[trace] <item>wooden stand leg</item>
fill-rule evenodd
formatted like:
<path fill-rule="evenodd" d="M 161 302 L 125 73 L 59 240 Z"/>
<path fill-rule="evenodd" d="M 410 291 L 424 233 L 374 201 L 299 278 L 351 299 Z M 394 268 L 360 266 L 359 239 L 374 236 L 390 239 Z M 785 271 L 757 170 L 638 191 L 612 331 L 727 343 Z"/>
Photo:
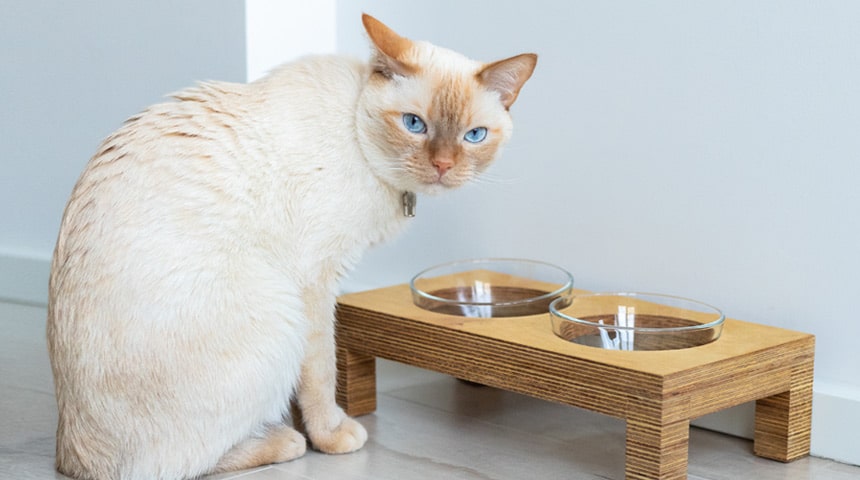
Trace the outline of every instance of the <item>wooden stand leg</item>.
<path fill-rule="evenodd" d="M 756 401 L 755 420 L 754 453 L 759 456 L 784 462 L 789 462 L 808 455 L 810 450 L 812 405 L 812 363 L 811 358 L 807 365 L 797 366 L 792 374 L 791 390 Z"/>
<path fill-rule="evenodd" d="M 376 368 L 375 357 L 351 352 L 342 347 L 338 346 L 337 351 L 337 390 L 336 394 L 337 402 L 349 416 L 358 416 L 373 413 L 376 409 Z"/>
<path fill-rule="evenodd" d="M 644 480 L 659 479 L 663 480 L 674 479 L 687 479 L 687 472 L 689 433 L 689 419 L 665 425 L 628 419 L 626 434 L 626 480 L 639 479 Z"/>

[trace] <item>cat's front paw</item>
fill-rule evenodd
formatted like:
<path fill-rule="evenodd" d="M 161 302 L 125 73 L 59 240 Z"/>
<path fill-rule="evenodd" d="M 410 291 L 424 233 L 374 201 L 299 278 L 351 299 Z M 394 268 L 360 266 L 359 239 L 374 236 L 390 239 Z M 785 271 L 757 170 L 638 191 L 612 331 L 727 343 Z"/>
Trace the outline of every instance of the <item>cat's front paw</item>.
<path fill-rule="evenodd" d="M 329 454 L 339 454 L 353 452 L 361 448 L 365 443 L 367 439 L 367 433 L 364 427 L 354 419 L 344 416 L 338 425 L 331 430 L 323 429 L 308 432 L 310 438 L 314 448 L 322 452 Z"/>

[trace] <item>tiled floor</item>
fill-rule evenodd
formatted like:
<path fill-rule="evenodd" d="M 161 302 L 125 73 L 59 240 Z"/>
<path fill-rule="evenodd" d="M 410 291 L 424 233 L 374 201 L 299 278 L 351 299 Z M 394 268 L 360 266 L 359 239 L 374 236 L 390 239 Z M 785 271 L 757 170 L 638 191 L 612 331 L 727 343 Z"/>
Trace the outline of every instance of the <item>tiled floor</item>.
<path fill-rule="evenodd" d="M 359 418 L 369 431 L 370 441 L 360 452 L 332 457 L 313 452 L 293 462 L 209 478 L 220 480 L 239 478 L 244 480 L 413 479 L 622 479 L 624 471 L 624 424 L 619 420 L 486 387 L 473 386 L 436 373 L 379 361 L 379 408 L 375 414 Z M 53 470 L 56 410 L 44 336 L 45 309 L 0 302 L 0 479 L 65 479 Z M 691 432 L 689 479 L 824 480 L 860 479 L 860 468 L 817 458 L 806 458 L 787 465 L 754 457 L 750 441 L 693 428 Z"/>

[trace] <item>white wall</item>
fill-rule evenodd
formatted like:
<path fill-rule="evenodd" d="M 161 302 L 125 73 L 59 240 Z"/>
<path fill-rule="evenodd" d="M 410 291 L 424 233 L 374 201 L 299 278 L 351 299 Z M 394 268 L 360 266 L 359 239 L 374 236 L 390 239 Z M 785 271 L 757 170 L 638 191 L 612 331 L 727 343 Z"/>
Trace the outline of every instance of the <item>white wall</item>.
<path fill-rule="evenodd" d="M 358 15 L 366 10 L 408 36 L 429 40 L 488 61 L 528 50 L 541 54 L 538 69 L 513 108 L 516 126 L 512 145 L 483 182 L 443 197 L 420 199 L 415 226 L 395 243 L 372 250 L 348 281 L 347 289 L 404 282 L 420 268 L 449 259 L 483 256 L 517 256 L 552 261 L 573 271 L 579 288 L 666 291 L 720 305 L 729 316 L 816 333 L 817 337 L 814 452 L 859 464 L 856 440 L 860 430 L 860 383 L 852 340 L 860 337 L 860 324 L 852 316 L 860 259 L 853 249 L 860 239 L 859 183 L 860 125 L 860 31 L 855 26 L 860 4 L 852 2 L 614 2 L 501 1 L 485 4 L 443 0 L 425 3 L 392 1 L 339 2 L 320 17 L 320 29 L 308 34 L 307 52 L 316 51 L 320 32 L 336 27 L 338 51 L 366 58 L 368 52 Z M 245 56 L 245 2 L 174 1 L 65 3 L 42 0 L 9 4 L 0 16 L 0 103 L 0 297 L 43 303 L 49 259 L 62 211 L 74 181 L 100 140 L 130 115 L 167 94 L 201 79 L 244 80 L 253 50 Z M 255 69 L 281 60 L 273 53 Z M 303 53 L 301 47 L 284 53 L 284 60 Z"/>
<path fill-rule="evenodd" d="M 855 438 L 860 434 L 860 376 L 856 352 L 860 329 L 855 313 L 860 283 L 860 91 L 860 2 L 710 2 L 681 0 L 660 2 L 502 1 L 485 4 L 447 0 L 420 2 L 383 1 L 338 2 L 338 46 L 342 51 L 365 56 L 366 44 L 358 16 L 365 10 L 409 37 L 428 40 L 487 61 L 530 50 L 541 54 L 536 71 L 512 109 L 516 128 L 509 150 L 490 171 L 492 180 L 441 198 L 420 198 L 415 225 L 404 237 L 369 254 L 349 280 L 353 288 L 403 282 L 421 268 L 450 259 L 485 256 L 511 256 L 548 260 L 571 270 L 579 288 L 660 291 L 699 299 L 721 307 L 731 317 L 810 332 L 816 335 L 816 384 L 817 400 L 814 445 L 818 453 L 860 463 L 856 441 L 825 445 L 826 438 Z"/>
<path fill-rule="evenodd" d="M 0 106 L 0 223 L 0 298 L 21 297 L 29 301 L 43 301 L 48 271 L 42 266 L 52 253 L 62 212 L 75 181 L 102 138 L 119 126 L 125 119 L 150 104 L 162 100 L 164 95 L 205 79 L 245 80 L 244 22 L 243 2 L 212 2 L 205 0 L 118 2 L 106 0 L 91 2 L 60 2 L 37 0 L 5 3 L 0 16 Z M 33 294 L 29 285 L 42 287 L 41 291 Z"/>
<path fill-rule="evenodd" d="M 286 61 L 290 61 L 306 55 L 331 54 L 336 53 L 336 0 L 294 1 L 271 0 L 245 0 L 246 28 L 246 48 L 247 80 L 252 81 L 258 79 L 274 67 Z"/>

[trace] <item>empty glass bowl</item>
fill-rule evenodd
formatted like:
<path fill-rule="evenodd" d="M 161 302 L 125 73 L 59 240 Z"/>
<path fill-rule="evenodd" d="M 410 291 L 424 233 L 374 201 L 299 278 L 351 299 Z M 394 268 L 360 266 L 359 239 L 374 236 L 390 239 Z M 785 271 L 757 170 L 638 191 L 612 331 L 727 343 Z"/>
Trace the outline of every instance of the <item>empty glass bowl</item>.
<path fill-rule="evenodd" d="M 435 266 L 422 271 L 412 278 L 410 285 L 413 301 L 418 306 L 427 310 L 446 314 L 480 318 L 520 316 L 547 313 L 551 301 L 570 294 L 573 284 L 573 276 L 563 269 L 548 263 L 530 260 L 489 258 L 457 261 Z"/>
<path fill-rule="evenodd" d="M 557 336 L 574 343 L 611 350 L 667 350 L 688 348 L 703 345 L 717 340 L 720 336 L 725 318 L 719 309 L 697 301 L 669 295 L 642 293 L 592 293 L 559 298 L 550 304 L 550 313 L 553 330 Z"/>

